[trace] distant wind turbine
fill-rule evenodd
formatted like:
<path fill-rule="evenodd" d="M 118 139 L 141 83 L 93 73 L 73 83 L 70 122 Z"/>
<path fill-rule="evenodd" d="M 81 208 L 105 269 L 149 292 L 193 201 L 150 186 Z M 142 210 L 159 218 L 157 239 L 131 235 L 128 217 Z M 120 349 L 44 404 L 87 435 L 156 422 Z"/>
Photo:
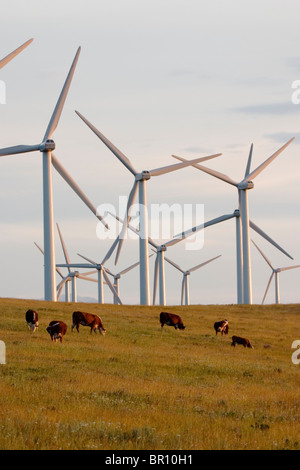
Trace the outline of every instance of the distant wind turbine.
<path fill-rule="evenodd" d="M 279 281 L 279 273 L 283 271 L 299 268 L 300 268 L 300 265 L 290 266 L 291 267 L 274 268 L 268 258 L 256 244 L 252 239 L 252 242 L 265 260 L 270 267 L 272 271 L 272 273 L 269 279 L 265 293 L 262 302 L 263 305 L 271 283 L 274 276 L 275 274 L 275 303 L 278 304 L 280 303 Z"/>
<path fill-rule="evenodd" d="M 186 304 L 184 305 L 188 305 L 190 304 L 189 291 L 189 275 L 193 272 L 213 261 L 223 255 L 219 255 L 207 261 L 188 269 L 189 270 L 184 270 L 177 264 L 173 262 L 173 261 L 166 257 L 165 258 L 166 261 L 180 271 L 183 275 L 182 283 L 181 296 L 181 305 Z"/>
<path fill-rule="evenodd" d="M 118 303 L 122 304 L 121 300 L 115 288 L 111 282 L 107 274 L 108 273 L 114 275 L 104 266 L 112 254 L 117 245 L 119 241 L 119 237 L 118 236 L 104 257 L 101 263 L 98 263 L 78 253 L 77 254 L 82 258 L 89 262 L 87 263 L 70 263 L 68 259 L 67 264 L 58 264 L 57 267 L 80 268 L 86 269 L 89 268 L 95 268 L 98 273 L 98 301 L 100 304 L 104 304 L 104 299 L 103 288 L 104 282 L 103 278 L 105 279 L 106 283 L 110 289 Z"/>
<path fill-rule="evenodd" d="M 0 69 L 1 69 L 15 57 L 22 51 L 30 44 L 32 43 L 33 39 L 31 39 L 29 40 L 19 47 L 2 59 L 0 61 Z"/>
<path fill-rule="evenodd" d="M 253 149 L 253 143 L 251 146 L 245 173 L 244 178 L 238 183 L 226 175 L 198 164 L 194 165 L 194 167 L 215 177 L 225 182 L 234 186 L 238 189 L 239 205 L 240 216 L 241 224 L 240 229 L 242 236 L 242 255 L 243 277 L 243 304 L 252 304 L 252 291 L 251 268 L 250 246 L 249 227 L 248 190 L 254 187 L 253 179 L 257 176 L 294 140 L 294 138 L 292 138 L 284 145 L 254 170 L 250 172 L 250 168 Z M 172 155 L 175 158 L 181 161 L 185 161 L 184 158 Z"/>
<path fill-rule="evenodd" d="M 127 227 L 129 222 L 130 214 L 130 210 L 134 202 L 138 190 L 139 193 L 140 228 L 139 246 L 140 252 L 140 303 L 143 305 L 150 305 L 150 290 L 148 252 L 148 220 L 147 211 L 146 188 L 146 181 L 153 176 L 158 176 L 184 168 L 196 163 L 214 158 L 222 154 L 217 154 L 189 161 L 182 162 L 181 164 L 171 165 L 161 168 L 139 172 L 135 169 L 129 159 L 118 149 L 97 129 L 85 118 L 78 112 L 76 111 L 77 114 L 85 123 L 100 139 L 112 152 L 121 162 L 134 177 L 134 183 L 128 199 L 126 214 L 123 227 L 120 236 L 115 262 L 117 263 Z"/>
<path fill-rule="evenodd" d="M 216 218 L 185 231 L 179 234 L 174 237 L 176 239 L 183 239 L 192 234 L 197 232 L 202 229 L 207 227 L 230 219 L 234 217 L 236 218 L 236 261 L 237 277 L 236 275 L 237 283 L 237 303 L 242 305 L 243 301 L 243 268 L 242 244 L 241 233 L 240 216 L 240 212 L 237 208 L 232 214 L 227 214 Z M 260 236 L 266 240 L 280 251 L 290 258 L 294 259 L 268 235 L 259 227 L 251 220 L 249 220 L 249 227 L 256 231 Z"/>
<path fill-rule="evenodd" d="M 72 284 L 72 302 L 77 302 L 77 291 L 76 280 L 77 278 L 93 282 L 97 282 L 97 280 L 92 278 L 87 277 L 88 275 L 93 274 L 97 272 L 96 270 L 83 274 L 77 271 L 71 271 L 70 267 L 68 267 L 68 275 L 64 277 L 60 284 L 57 287 L 57 291 L 59 295 L 64 284 L 67 286 L 70 280 Z M 57 228 L 61 244 L 65 259 L 66 263 L 70 264 L 70 260 L 69 255 L 59 226 L 57 223 Z M 69 301 L 69 296 L 64 300 Z M 66 287 L 66 292 L 68 290 Z"/>

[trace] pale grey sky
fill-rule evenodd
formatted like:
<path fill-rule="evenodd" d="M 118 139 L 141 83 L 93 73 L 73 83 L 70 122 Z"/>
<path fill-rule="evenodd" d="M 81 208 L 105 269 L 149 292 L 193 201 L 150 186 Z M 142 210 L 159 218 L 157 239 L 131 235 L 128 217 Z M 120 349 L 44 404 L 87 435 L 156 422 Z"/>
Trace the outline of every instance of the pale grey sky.
<path fill-rule="evenodd" d="M 162 0 L 72 1 L 2 0 L 0 22 L 0 58 L 4 56 L 31 37 L 35 41 L 0 72 L 0 79 L 5 81 L 7 90 L 6 105 L 0 105 L 0 146 L 40 143 L 78 46 L 83 47 L 59 125 L 53 137 L 56 143 L 56 156 L 96 206 L 105 203 L 118 204 L 119 195 L 127 196 L 133 183 L 132 176 L 75 114 L 75 108 L 84 115 L 126 155 L 137 169 L 149 169 L 174 163 L 171 154 L 192 158 L 221 151 L 223 156 L 206 164 L 240 181 L 244 175 L 250 144 L 254 144 L 253 169 L 294 135 L 296 140 L 255 180 L 255 187 L 249 194 L 250 217 L 294 257 L 294 263 L 253 233 L 253 238 L 276 267 L 300 264 L 299 178 L 300 106 L 291 103 L 292 83 L 300 78 L 300 34 L 298 24 L 300 9 L 297 1 L 236 1 Z M 1 158 L 0 190 L 0 297 L 43 298 L 43 259 L 33 243 L 43 244 L 42 213 L 42 177 L 41 154 L 35 153 Z M 235 242 L 234 220 L 206 230 L 204 248 L 198 252 L 187 251 L 181 245 L 168 249 L 168 256 L 183 267 L 188 268 L 220 254 L 221 258 L 191 275 L 190 282 L 191 303 L 236 303 Z M 205 221 L 237 209 L 237 189 L 192 168 L 150 180 L 148 187 L 148 203 L 204 203 Z M 77 251 L 100 262 L 111 243 L 96 238 L 96 220 L 53 169 L 54 207 L 55 221 L 59 223 L 72 261 L 79 261 Z M 253 301 L 260 304 L 271 271 L 254 247 L 252 251 Z M 280 279 L 282 303 L 299 302 L 300 269 L 282 273 Z M 167 302 L 172 305 L 180 302 L 181 276 L 172 267 L 166 266 Z M 121 297 L 124 303 L 137 303 L 138 268 L 121 280 Z M 106 265 L 117 272 L 138 259 L 138 245 L 136 241 L 125 242 L 117 268 L 111 261 Z M 96 285 L 78 281 L 78 295 L 97 297 Z M 63 254 L 56 236 L 56 262 L 63 262 Z M 275 289 L 272 285 L 266 302 L 273 302 Z M 152 257 L 150 269 L 152 291 L 154 261 Z M 112 302 L 110 291 L 105 291 L 106 300 Z"/>

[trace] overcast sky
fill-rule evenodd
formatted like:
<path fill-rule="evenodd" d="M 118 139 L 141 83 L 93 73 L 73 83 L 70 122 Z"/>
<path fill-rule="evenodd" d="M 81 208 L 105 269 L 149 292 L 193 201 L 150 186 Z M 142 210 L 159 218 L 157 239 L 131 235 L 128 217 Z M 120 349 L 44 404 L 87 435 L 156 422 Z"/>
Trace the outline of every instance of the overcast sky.
<path fill-rule="evenodd" d="M 239 181 L 243 179 L 251 142 L 254 146 L 252 164 L 253 170 L 294 135 L 296 140 L 254 180 L 254 189 L 249 192 L 250 218 L 294 257 L 293 262 L 252 231 L 251 236 L 276 268 L 300 263 L 299 176 L 300 104 L 292 104 L 293 82 L 300 79 L 300 59 L 299 2 L 271 0 L 254 1 L 144 0 L 28 1 L 0 0 L 0 59 L 29 39 L 34 38 L 33 43 L 0 72 L 0 79 L 6 83 L 6 105 L 0 104 L 0 147 L 40 143 L 78 46 L 83 47 L 58 128 L 53 136 L 56 143 L 55 155 L 95 205 L 112 204 L 118 209 L 119 197 L 128 195 L 133 183 L 132 175 L 74 113 L 77 109 L 121 150 L 138 170 L 150 169 L 174 163 L 173 153 L 189 159 L 220 152 L 222 156 L 205 164 Z M 34 153 L 1 158 L 0 187 L 0 297 L 43 298 L 43 259 L 33 242 L 43 245 L 42 182 L 42 153 Z M 167 256 L 186 269 L 221 254 L 221 258 L 190 275 L 190 303 L 223 304 L 236 303 L 235 222 L 231 220 L 205 230 L 203 249 L 197 251 L 187 250 L 184 244 L 168 249 Z M 193 168 L 151 179 L 147 184 L 148 204 L 203 204 L 205 221 L 232 212 L 238 207 L 237 189 Z M 100 262 L 113 241 L 97 239 L 97 220 L 53 169 L 54 216 L 61 229 L 72 262 L 81 261 L 78 252 Z M 251 249 L 252 267 L 253 303 L 261 303 L 271 270 L 253 245 Z M 280 273 L 281 303 L 299 302 L 300 269 Z M 120 280 L 120 293 L 123 303 L 139 303 L 139 272 L 137 268 Z M 127 240 L 124 244 L 118 265 L 114 267 L 114 256 L 106 265 L 116 273 L 138 260 L 138 240 Z M 167 304 L 180 303 L 181 273 L 166 265 Z M 78 281 L 78 295 L 97 298 L 97 284 Z M 64 262 L 61 246 L 56 232 L 56 263 Z M 265 302 L 274 303 L 274 283 Z M 150 261 L 151 290 L 152 294 L 154 257 Z M 105 287 L 105 301 L 112 302 L 112 294 Z"/>

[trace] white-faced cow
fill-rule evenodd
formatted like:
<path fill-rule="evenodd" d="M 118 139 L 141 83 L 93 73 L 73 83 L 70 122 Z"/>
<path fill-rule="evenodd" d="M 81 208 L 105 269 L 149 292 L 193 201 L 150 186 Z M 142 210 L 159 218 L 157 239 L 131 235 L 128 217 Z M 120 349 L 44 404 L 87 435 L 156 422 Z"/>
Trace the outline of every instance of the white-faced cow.
<path fill-rule="evenodd" d="M 160 319 L 161 327 L 165 326 L 163 325 L 165 324 L 169 326 L 174 326 L 175 329 L 185 329 L 185 327 L 181 318 L 181 317 L 175 314 L 165 312 L 161 312 L 160 315 Z"/>
<path fill-rule="evenodd" d="M 61 340 L 59 341 L 62 342 L 63 338 L 67 331 L 67 325 L 62 321 L 51 321 L 46 329 L 47 331 L 50 335 L 51 339 L 53 342 L 57 342 L 57 340 Z"/>
<path fill-rule="evenodd" d="M 26 322 L 29 329 L 33 332 L 35 332 L 38 328 L 39 325 L 38 320 L 38 313 L 35 311 L 30 309 L 26 312 L 25 316 Z"/>
<path fill-rule="evenodd" d="M 231 346 L 234 346 L 234 348 L 236 344 L 240 344 L 242 345 L 246 348 L 253 348 L 253 347 L 248 339 L 236 336 L 232 336 L 232 341 Z"/>
<path fill-rule="evenodd" d="M 229 328 L 228 321 L 226 320 L 222 320 L 214 323 L 214 328 L 217 336 L 218 331 L 219 333 L 220 331 L 221 335 L 226 334 L 228 334 Z"/>
<path fill-rule="evenodd" d="M 72 328 L 72 332 L 75 327 L 79 333 L 79 327 L 80 325 L 84 326 L 88 326 L 91 328 L 90 333 L 90 335 L 93 331 L 96 333 L 98 329 L 101 334 L 101 335 L 105 335 L 106 331 L 106 330 L 100 317 L 97 315 L 89 313 L 77 311 L 75 311 L 74 313 L 73 311 L 72 321 L 73 319 Z"/>

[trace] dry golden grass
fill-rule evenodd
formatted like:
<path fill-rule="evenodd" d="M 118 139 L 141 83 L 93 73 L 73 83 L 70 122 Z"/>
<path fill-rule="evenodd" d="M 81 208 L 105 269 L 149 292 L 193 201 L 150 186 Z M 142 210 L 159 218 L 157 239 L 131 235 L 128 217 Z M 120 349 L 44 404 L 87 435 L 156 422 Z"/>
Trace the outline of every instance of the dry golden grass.
<path fill-rule="evenodd" d="M 180 314 L 186 325 L 184 332 L 168 327 L 161 328 L 159 322 L 160 307 L 123 306 L 88 304 L 75 304 L 9 299 L 0 299 L 0 339 L 5 342 L 7 350 L 7 363 L 0 366 L 0 449 L 114 449 L 182 450 L 205 449 L 300 449 L 300 433 L 300 366 L 292 363 L 292 341 L 300 339 L 299 324 L 300 305 L 242 306 L 213 306 L 163 307 L 164 310 Z M 79 309 L 100 315 L 107 330 L 107 336 L 90 335 L 89 328 L 81 327 L 79 333 L 71 332 L 72 312 Z M 57 319 L 67 322 L 68 330 L 62 344 L 52 343 L 45 329 L 49 322 Z M 25 323 L 25 313 L 28 308 L 36 309 L 40 317 L 39 331 L 33 334 L 29 332 Z M 226 317 L 230 326 L 229 336 L 215 336 L 213 322 Z M 255 349 L 245 349 L 241 346 L 230 347 L 232 334 L 248 337 Z"/>

